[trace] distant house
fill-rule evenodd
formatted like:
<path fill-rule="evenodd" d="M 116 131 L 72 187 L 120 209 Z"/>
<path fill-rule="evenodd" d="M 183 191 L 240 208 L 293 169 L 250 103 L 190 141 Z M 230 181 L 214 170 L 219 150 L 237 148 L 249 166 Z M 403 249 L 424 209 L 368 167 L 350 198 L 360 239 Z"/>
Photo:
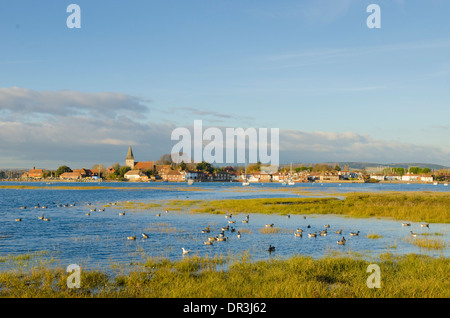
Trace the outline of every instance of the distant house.
<path fill-rule="evenodd" d="M 214 174 L 214 181 L 228 181 L 230 180 L 230 176 L 228 172 L 224 171 L 219 171 L 215 173 Z"/>
<path fill-rule="evenodd" d="M 403 178 L 399 175 L 395 174 L 389 174 L 385 176 L 386 180 L 389 181 L 401 181 L 402 179 Z"/>
<path fill-rule="evenodd" d="M 338 181 L 339 179 L 339 175 L 331 172 L 324 172 L 320 174 L 319 179 L 321 182 L 334 181 Z"/>
<path fill-rule="evenodd" d="M 167 181 L 172 182 L 180 182 L 184 181 L 185 177 L 184 174 L 177 170 L 171 170 L 171 171 L 167 173 Z"/>
<path fill-rule="evenodd" d="M 131 170 L 124 174 L 124 176 L 125 178 L 130 181 L 147 181 L 149 180 L 147 175 L 145 174 L 140 170 Z"/>
<path fill-rule="evenodd" d="M 420 181 L 425 182 L 433 182 L 434 180 L 432 175 L 430 174 L 424 174 L 420 175 Z"/>
<path fill-rule="evenodd" d="M 36 169 L 34 166 L 32 169 L 27 172 L 26 172 L 21 176 L 24 178 L 31 178 L 38 179 L 43 178 L 43 169 Z"/>
<path fill-rule="evenodd" d="M 416 181 L 420 180 L 420 176 L 415 174 L 408 173 L 402 176 L 402 181 L 410 182 L 411 181 Z"/>
<path fill-rule="evenodd" d="M 371 173 L 370 175 L 369 173 L 370 179 L 374 179 L 378 181 L 384 181 L 385 179 L 385 175 L 383 174 L 375 173 Z"/>
<path fill-rule="evenodd" d="M 61 174 L 60 177 L 61 180 L 81 180 L 83 177 L 80 172 L 76 172 L 74 171 L 72 172 L 66 172 Z"/>
<path fill-rule="evenodd" d="M 72 171 L 75 173 L 79 173 L 83 179 L 84 178 L 92 177 L 93 173 L 90 169 L 87 169 L 84 168 L 80 169 L 76 169 Z"/>

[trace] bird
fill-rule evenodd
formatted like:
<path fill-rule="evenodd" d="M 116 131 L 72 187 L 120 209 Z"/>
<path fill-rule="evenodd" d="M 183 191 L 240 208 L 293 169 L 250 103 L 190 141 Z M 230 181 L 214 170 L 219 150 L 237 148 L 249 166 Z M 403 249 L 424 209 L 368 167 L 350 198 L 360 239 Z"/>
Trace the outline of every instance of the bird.
<path fill-rule="evenodd" d="M 341 240 L 337 241 L 337 244 L 340 245 L 345 245 L 346 239 L 345 241 L 345 237 L 344 236 Z"/>
<path fill-rule="evenodd" d="M 216 240 L 219 241 L 227 241 L 228 239 L 228 237 L 217 237 Z"/>
<path fill-rule="evenodd" d="M 295 230 L 297 231 L 295 232 L 299 232 L 302 233 L 303 231 L 303 230 L 299 228 Z"/>
<path fill-rule="evenodd" d="M 207 240 L 209 241 L 205 241 L 204 244 L 207 245 L 213 245 L 213 241 Z"/>
<path fill-rule="evenodd" d="M 248 223 L 250 221 L 247 219 L 245 219 L 241 222 L 244 223 Z"/>
<path fill-rule="evenodd" d="M 241 238 L 241 235 L 239 231 L 238 230 L 237 237 L 237 238 Z"/>
<path fill-rule="evenodd" d="M 168 213 L 168 210 L 165 210 L 165 213 Z"/>
<path fill-rule="evenodd" d="M 327 230 L 324 230 L 320 232 L 321 237 L 322 236 L 326 236 L 327 234 Z"/>
<path fill-rule="evenodd" d="M 415 233 L 412 231 L 410 231 L 412 237 L 416 237 L 417 235 L 417 233 Z"/>
<path fill-rule="evenodd" d="M 103 209 L 100 209 L 97 211 L 101 212 L 105 211 L 105 208 L 101 208 Z"/>
<path fill-rule="evenodd" d="M 43 221 L 50 221 L 50 218 L 46 217 L 48 218 L 44 218 Z"/>
<path fill-rule="evenodd" d="M 89 212 L 85 214 L 87 215 L 85 216 L 90 216 L 90 212 Z"/>
<path fill-rule="evenodd" d="M 94 208 L 89 211 L 94 212 L 96 211 L 96 208 Z"/>
<path fill-rule="evenodd" d="M 303 219 L 306 219 L 306 216 L 303 216 Z"/>
<path fill-rule="evenodd" d="M 273 223 L 271 224 L 266 224 L 265 227 L 273 227 L 274 224 Z"/>
<path fill-rule="evenodd" d="M 326 228 L 330 228 L 330 226 L 331 225 L 327 224 L 323 226 Z"/>
<path fill-rule="evenodd" d="M 189 251 L 191 250 L 186 250 L 183 246 L 182 248 L 182 252 L 183 250 L 182 254 L 185 255 L 191 252 Z"/>
<path fill-rule="evenodd" d="M 142 237 L 145 239 L 149 238 L 149 235 L 145 233 L 142 233 Z"/>
<path fill-rule="evenodd" d="M 132 236 L 127 236 L 127 239 L 130 240 L 136 240 L 136 235 Z"/>
<path fill-rule="evenodd" d="M 302 237 L 302 232 L 296 232 L 294 233 L 295 237 Z"/>
<path fill-rule="evenodd" d="M 408 223 L 402 223 L 402 226 L 409 226 L 412 224 Z"/>
<path fill-rule="evenodd" d="M 311 228 L 311 226 L 309 225 L 307 225 L 307 228 Z"/>
<path fill-rule="evenodd" d="M 225 226 L 227 227 L 222 227 L 221 229 L 222 231 L 226 231 L 229 230 L 229 226 Z"/>
<path fill-rule="evenodd" d="M 210 233 L 210 229 L 209 226 L 207 227 L 200 232 L 204 233 Z"/>
<path fill-rule="evenodd" d="M 232 214 L 227 214 L 226 213 L 225 218 L 232 218 Z"/>
<path fill-rule="evenodd" d="M 38 217 L 39 220 L 43 220 L 44 218 L 44 213 L 43 215 Z"/>
<path fill-rule="evenodd" d="M 290 218 L 290 215 L 289 214 L 285 217 Z"/>
<path fill-rule="evenodd" d="M 426 224 L 421 224 L 421 227 L 425 227 L 429 228 L 429 224 L 428 223 Z"/>
<path fill-rule="evenodd" d="M 125 215 L 125 212 L 119 212 L 119 216 L 121 216 Z"/>
<path fill-rule="evenodd" d="M 235 228 L 231 227 L 230 230 L 231 233 L 235 232 L 237 230 Z"/>
<path fill-rule="evenodd" d="M 335 231 L 336 234 L 341 234 L 342 233 L 342 229 L 338 230 L 340 231 Z"/>
<path fill-rule="evenodd" d="M 49 206 L 43 206 L 40 208 L 45 209 L 49 208 L 47 207 Z"/>
<path fill-rule="evenodd" d="M 217 237 L 218 236 L 214 237 L 208 237 L 208 240 L 211 241 L 215 241 Z"/>
<path fill-rule="evenodd" d="M 23 206 L 19 209 L 26 209 L 28 207 L 25 206 Z"/>
<path fill-rule="evenodd" d="M 162 215 L 159 213 L 155 215 L 158 217 L 160 217 Z"/>
<path fill-rule="evenodd" d="M 15 221 L 18 222 L 22 221 L 22 218 L 16 218 Z"/>
<path fill-rule="evenodd" d="M 313 235 L 313 233 L 308 233 L 308 237 L 316 237 L 317 236 L 315 231 Z"/>
<path fill-rule="evenodd" d="M 275 247 L 271 245 L 269 245 L 268 251 L 271 252 L 275 251 Z"/>
<path fill-rule="evenodd" d="M 358 232 L 350 232 L 350 236 L 359 236 L 360 231 L 356 231 Z"/>

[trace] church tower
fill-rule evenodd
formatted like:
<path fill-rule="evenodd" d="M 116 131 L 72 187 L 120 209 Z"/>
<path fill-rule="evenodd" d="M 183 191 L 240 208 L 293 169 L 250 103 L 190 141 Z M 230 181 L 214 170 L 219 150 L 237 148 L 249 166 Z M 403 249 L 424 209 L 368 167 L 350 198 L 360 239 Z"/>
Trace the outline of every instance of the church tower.
<path fill-rule="evenodd" d="M 135 163 L 135 162 L 131 146 L 130 144 L 128 152 L 126 159 L 126 166 L 131 167 L 129 168 L 134 169 Z"/>

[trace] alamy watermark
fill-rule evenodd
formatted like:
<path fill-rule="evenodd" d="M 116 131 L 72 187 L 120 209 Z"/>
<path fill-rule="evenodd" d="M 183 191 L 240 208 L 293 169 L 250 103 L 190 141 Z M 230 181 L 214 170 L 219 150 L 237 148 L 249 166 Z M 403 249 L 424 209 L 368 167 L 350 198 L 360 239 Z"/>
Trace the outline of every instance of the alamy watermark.
<path fill-rule="evenodd" d="M 367 267 L 366 271 L 369 273 L 372 273 L 367 279 L 366 283 L 367 287 L 372 289 L 375 288 L 381 288 L 381 271 L 380 267 L 376 264 L 371 264 Z"/>
<path fill-rule="evenodd" d="M 72 273 L 68 276 L 67 281 L 67 286 L 69 289 L 76 288 L 81 288 L 81 269 L 79 265 L 75 264 L 71 264 L 67 267 L 66 272 L 68 273 Z"/>
<path fill-rule="evenodd" d="M 203 131 L 203 125 L 202 120 L 194 120 L 193 135 L 188 128 L 180 127 L 173 130 L 171 136 L 171 140 L 179 141 L 172 148 L 171 154 L 173 163 L 199 163 L 203 161 L 220 164 L 242 164 L 259 162 L 263 165 L 269 165 L 273 167 L 279 167 L 279 128 L 270 128 L 270 144 L 268 140 L 269 136 L 269 128 L 225 128 L 225 135 L 221 129 L 216 127 L 209 127 Z"/>

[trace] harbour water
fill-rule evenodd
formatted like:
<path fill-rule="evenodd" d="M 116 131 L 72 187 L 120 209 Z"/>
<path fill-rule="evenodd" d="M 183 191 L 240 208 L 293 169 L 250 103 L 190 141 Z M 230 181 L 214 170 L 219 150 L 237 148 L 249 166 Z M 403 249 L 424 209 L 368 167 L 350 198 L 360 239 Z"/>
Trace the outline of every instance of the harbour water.
<path fill-rule="evenodd" d="M 319 195 L 330 195 L 339 197 L 340 193 L 350 192 L 405 191 L 432 191 L 449 192 L 449 188 L 442 185 L 416 184 L 310 184 L 298 184 L 287 188 L 278 183 L 254 184 L 243 188 L 239 183 L 197 183 L 192 186 L 185 184 L 158 183 L 59 183 L 49 184 L 35 182 L 29 183 L 2 183 L 2 186 L 30 186 L 34 188 L 0 188 L 0 256 L 30 254 L 44 251 L 46 256 L 58 260 L 58 265 L 82 264 L 84 268 L 101 269 L 116 264 L 126 265 L 135 262 L 142 262 L 148 257 L 163 257 L 173 260 L 182 259 L 182 247 L 191 250 L 190 255 L 215 257 L 248 253 L 253 260 L 290 257 L 294 255 L 305 255 L 317 258 L 332 252 L 349 252 L 372 256 L 387 252 L 395 254 L 418 253 L 433 256 L 450 256 L 448 248 L 441 250 L 424 250 L 408 242 L 411 230 L 418 233 L 441 233 L 437 238 L 449 246 L 449 225 L 432 223 L 429 228 L 421 228 L 419 223 L 412 222 L 410 227 L 402 227 L 399 220 L 371 218 L 355 218 L 332 215 L 308 215 L 305 220 L 302 215 L 273 215 L 249 213 L 249 223 L 242 223 L 247 213 L 233 215 L 234 224 L 230 224 L 223 214 L 190 213 L 187 209 L 167 212 L 163 209 L 153 209 L 149 211 L 131 210 L 119 217 L 119 209 L 107 207 L 101 212 L 97 211 L 108 203 L 127 201 L 160 203 L 171 199 L 190 200 L 233 199 L 275 197 L 305 197 Z M 235 227 L 236 232 L 226 231 L 227 242 L 216 242 L 211 246 L 204 244 L 208 237 L 218 235 L 222 226 Z M 274 234 L 262 234 L 261 229 L 272 222 L 280 231 Z M 306 233 L 321 232 L 326 224 L 330 224 L 328 235 L 309 238 Z M 303 237 L 295 237 L 293 233 L 298 228 L 304 229 Z M 347 240 L 344 246 L 335 244 L 343 235 Z M 377 239 L 366 238 L 370 232 L 382 236 Z M 267 253 L 268 245 L 276 246 L 275 252 Z M 46 222 L 37 218 L 43 214 L 51 220 Z M 210 227 L 211 233 L 200 233 L 206 226 Z M 350 232 L 360 231 L 360 236 L 349 236 Z M 143 239 L 140 233 L 149 233 L 149 238 Z M 295 193 L 288 190 L 293 188 L 305 191 Z M 127 240 L 127 236 L 136 235 L 136 240 Z M 334 233 L 342 228 L 342 236 Z M 236 234 L 240 229 L 242 236 L 238 239 Z M 97 210 L 86 215 L 94 206 Z M 7 265 L 0 263 L 0 270 Z M 74 187 L 73 191 L 64 187 Z M 14 220 L 22 218 L 20 222 Z"/>

